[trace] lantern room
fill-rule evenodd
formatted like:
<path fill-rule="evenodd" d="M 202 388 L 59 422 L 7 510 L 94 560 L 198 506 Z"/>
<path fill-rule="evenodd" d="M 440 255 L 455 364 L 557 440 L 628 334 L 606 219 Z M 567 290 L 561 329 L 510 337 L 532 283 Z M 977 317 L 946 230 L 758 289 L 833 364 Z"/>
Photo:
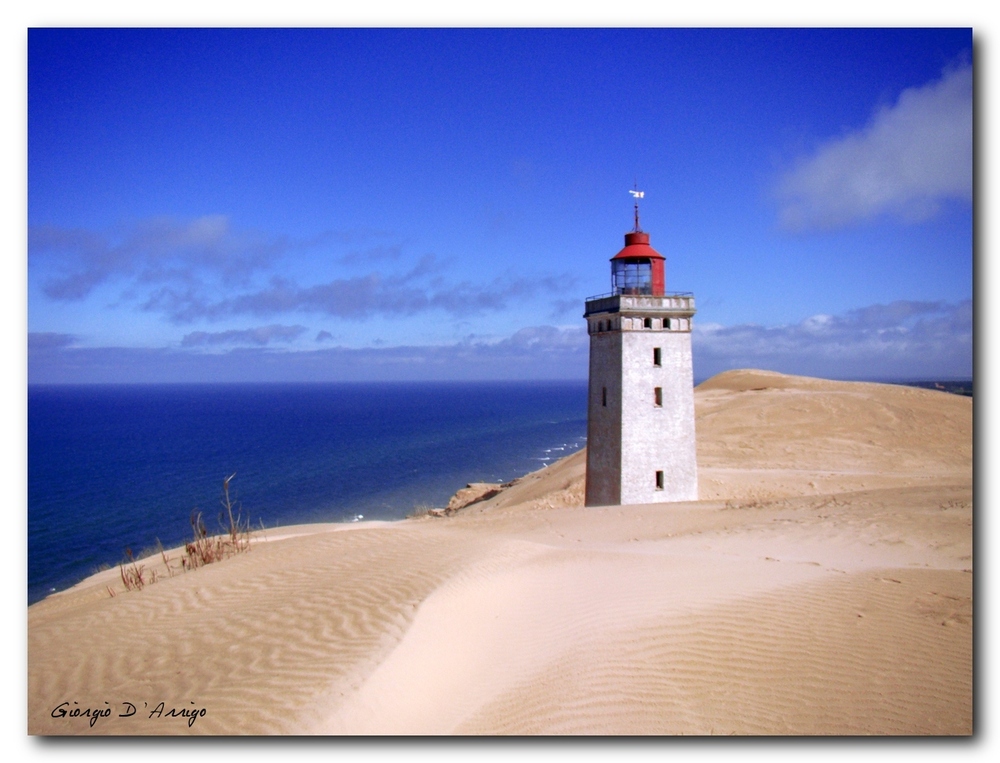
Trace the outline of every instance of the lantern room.
<path fill-rule="evenodd" d="M 611 259 L 612 269 L 612 288 L 614 294 L 663 296 L 665 292 L 665 258 L 649 245 L 649 234 L 637 230 L 625 234 L 625 247 Z"/>

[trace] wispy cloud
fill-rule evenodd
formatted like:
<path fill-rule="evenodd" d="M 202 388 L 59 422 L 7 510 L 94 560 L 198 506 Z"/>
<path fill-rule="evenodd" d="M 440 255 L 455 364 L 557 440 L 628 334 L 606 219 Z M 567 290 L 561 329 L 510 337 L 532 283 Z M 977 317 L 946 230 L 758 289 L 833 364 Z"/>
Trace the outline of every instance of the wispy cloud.
<path fill-rule="evenodd" d="M 302 286 L 288 279 L 273 277 L 266 288 L 219 300 L 211 300 L 201 291 L 189 288 L 164 287 L 153 292 L 142 306 L 144 310 L 164 313 L 174 323 L 186 323 L 201 319 L 217 320 L 224 317 L 246 315 L 265 317 L 296 312 L 304 312 L 356 320 L 377 316 L 408 316 L 435 309 L 454 316 L 466 316 L 505 309 L 512 300 L 528 298 L 542 291 L 557 292 L 570 288 L 576 280 L 570 276 L 532 278 L 499 276 L 484 284 L 448 283 L 444 280 L 445 263 L 432 254 L 422 256 L 408 272 L 392 275 L 376 273 L 331 280 L 320 284 Z"/>
<path fill-rule="evenodd" d="M 132 285 L 178 283 L 193 287 L 201 282 L 201 274 L 208 273 L 230 284 L 245 284 L 254 273 L 269 266 L 289 248 L 289 242 L 281 237 L 270 237 L 258 232 L 234 230 L 224 216 L 206 216 L 188 221 L 181 221 L 164 217 L 149 219 L 108 233 L 48 226 L 32 226 L 28 239 L 29 263 L 46 271 L 42 289 L 50 298 L 67 301 L 84 299 L 97 286 L 112 279 L 121 279 Z"/>
<path fill-rule="evenodd" d="M 551 301 L 550 305 L 552 309 L 549 315 L 549 320 L 556 320 L 571 315 L 575 317 L 581 312 L 581 303 L 580 299 L 557 299 Z"/>
<path fill-rule="evenodd" d="M 877 110 L 866 127 L 826 142 L 781 178 L 777 190 L 780 223 L 791 229 L 832 228 L 864 221 L 886 214 L 911 222 L 925 219 L 936 213 L 942 201 L 949 198 L 972 199 L 972 123 L 973 105 L 972 66 L 947 68 L 942 77 L 923 86 L 905 89 L 894 104 Z"/>
<path fill-rule="evenodd" d="M 192 347 L 226 345 L 254 345 L 263 346 L 275 341 L 284 342 L 291 342 L 307 330 L 304 326 L 269 325 L 246 330 L 230 330 L 218 332 L 209 332 L 199 331 L 190 333 L 184 336 L 181 342 L 182 347 Z"/>
<path fill-rule="evenodd" d="M 454 317 L 506 310 L 512 301 L 528 299 L 542 292 L 562 295 L 579 280 L 570 274 L 530 276 L 503 274 L 474 283 L 452 280 L 448 261 L 428 252 L 414 261 L 396 235 L 379 231 L 327 232 L 303 241 L 233 229 L 225 217 L 210 216 L 184 222 L 160 217 L 109 233 L 46 226 L 34 227 L 29 231 L 29 263 L 46 296 L 57 301 L 84 301 L 99 285 L 112 282 L 120 288 L 122 301 L 180 324 L 238 316 L 269 318 L 291 313 L 310 313 L 359 321 L 375 316 L 407 316 L 438 310 Z M 275 274 L 278 260 L 288 253 L 316 246 L 353 246 L 369 244 L 340 256 L 330 255 L 330 261 L 348 268 L 351 275 L 310 284 Z"/>
<path fill-rule="evenodd" d="M 28 337 L 28 353 L 62 349 L 71 346 L 76 343 L 77 339 L 74 335 L 62 333 L 50 332 L 29 332 Z"/>
<path fill-rule="evenodd" d="M 338 262 L 345 265 L 363 265 L 381 262 L 392 262 L 400 260 L 403 254 L 404 243 L 375 246 L 361 250 L 353 249 L 337 258 Z"/>
<path fill-rule="evenodd" d="M 972 303 L 898 301 L 885 305 L 874 305 L 837 315 L 814 315 L 797 324 L 780 326 L 695 324 L 693 339 L 696 374 L 701 379 L 731 368 L 752 367 L 835 378 L 863 378 L 970 377 L 972 372 Z"/>
<path fill-rule="evenodd" d="M 589 337 L 584 327 L 560 328 L 546 325 L 524 328 L 520 329 L 511 336 L 491 345 L 491 351 L 514 352 L 539 351 L 565 353 L 587 352 L 589 347 Z"/>
<path fill-rule="evenodd" d="M 587 378 L 589 338 L 583 327 L 530 326 L 500 340 L 474 336 L 450 344 L 429 346 L 376 346 L 356 349 L 339 347 L 298 352 L 270 346 L 274 341 L 290 341 L 306 330 L 299 326 L 270 326 L 248 331 L 196 332 L 179 348 L 80 348 L 69 335 L 29 334 L 29 382 L 290 381 L 464 379 L 532 379 Z M 814 315 L 796 324 L 779 326 L 696 324 L 692 337 L 696 378 L 701 379 L 732 368 L 760 368 L 828 378 L 867 379 L 944 378 L 972 376 L 972 303 L 899 301 L 884 305 L 873 305 L 836 315 Z M 211 345 L 250 344 L 208 353 Z M 316 341 L 333 341 L 328 332 L 320 331 Z"/>
<path fill-rule="evenodd" d="M 66 346 L 50 352 L 29 352 L 28 383 L 124 382 L 131 383 L 213 381 L 243 382 L 266 381 L 435 380 L 568 379 L 586 379 L 588 338 L 584 329 L 540 326 L 525 328 L 499 341 L 475 337 L 447 345 L 352 348 L 334 347 L 309 351 L 292 351 L 264 346 L 232 348 L 221 352 L 205 352 L 200 348 L 79 348 Z"/>

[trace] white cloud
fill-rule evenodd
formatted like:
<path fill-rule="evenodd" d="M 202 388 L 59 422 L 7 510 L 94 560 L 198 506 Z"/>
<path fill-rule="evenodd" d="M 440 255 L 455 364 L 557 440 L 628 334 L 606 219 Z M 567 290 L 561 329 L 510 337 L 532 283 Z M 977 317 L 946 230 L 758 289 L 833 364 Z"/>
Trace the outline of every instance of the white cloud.
<path fill-rule="evenodd" d="M 429 346 L 383 346 L 354 349 L 336 346 L 306 351 L 275 350 L 272 343 L 296 337 L 305 330 L 298 326 L 270 326 L 244 332 L 195 333 L 179 348 L 76 348 L 68 335 L 33 334 L 29 342 L 28 373 L 29 383 L 87 382 L 416 380 L 423 379 L 586 379 L 589 339 L 584 327 L 530 326 L 501 339 L 471 336 L 457 343 Z M 813 315 L 794 325 L 764 326 L 749 324 L 726 326 L 696 322 L 692 339 L 696 380 L 733 368 L 757 368 L 828 378 L 891 380 L 972 378 L 972 302 L 957 303 L 905 301 L 874 305 L 837 315 Z M 213 344 L 254 344 L 213 352 Z"/>
<path fill-rule="evenodd" d="M 185 335 L 181 342 L 181 347 L 190 347 L 220 345 L 224 344 L 237 345 L 245 344 L 263 346 L 275 341 L 291 342 L 307 330 L 305 326 L 286 326 L 277 324 L 242 330 L 230 330 L 218 332 L 197 331 Z"/>
<path fill-rule="evenodd" d="M 448 345 L 353 348 L 335 347 L 306 351 L 275 349 L 249 335 L 261 331 L 267 340 L 298 332 L 299 327 L 273 326 L 247 332 L 234 331 L 213 333 L 195 332 L 180 348 L 76 347 L 57 341 L 47 341 L 47 336 L 29 346 L 28 383 L 94 383 L 205 382 L 419 380 L 586 379 L 589 339 L 583 327 L 534 326 L 524 328 L 501 340 L 474 337 Z M 221 352 L 201 351 L 211 345 L 244 340 L 258 346 L 227 348 Z"/>
<path fill-rule="evenodd" d="M 278 237 L 270 237 L 258 232 L 234 230 L 224 216 L 211 215 L 185 221 L 164 217 L 146 219 L 110 232 L 63 228 L 56 226 L 34 226 L 29 229 L 28 240 L 29 269 L 33 273 L 37 271 L 44 293 L 51 299 L 62 301 L 84 300 L 100 283 L 120 278 L 135 288 L 164 283 L 179 283 L 190 289 L 203 280 L 206 273 L 220 276 L 226 284 L 245 284 L 255 272 L 269 268 L 289 247 L 289 243 Z"/>
<path fill-rule="evenodd" d="M 936 213 L 943 199 L 972 199 L 972 66 L 946 69 L 942 77 L 923 86 L 903 90 L 895 104 L 877 110 L 867 126 L 821 145 L 814 155 L 802 159 L 778 184 L 779 214 L 782 224 L 792 229 L 831 228 L 869 220 L 885 213 L 909 222 L 926 219 Z"/>
<path fill-rule="evenodd" d="M 886 305 L 874 305 L 833 316 L 819 315 L 809 317 L 797 324 L 780 326 L 695 324 L 693 338 L 696 378 L 703 379 L 730 368 L 758 368 L 830 378 L 863 379 L 921 379 L 972 378 L 972 302 L 967 300 L 960 303 L 899 301 Z"/>
<path fill-rule="evenodd" d="M 56 351 L 74 345 L 77 339 L 74 335 L 54 332 L 29 332 L 28 337 L 28 349 L 29 353 L 36 353 L 50 351 Z"/>
<path fill-rule="evenodd" d="M 433 311 L 462 316 L 504 311 L 515 301 L 534 299 L 540 294 L 560 294 L 572 289 L 578 280 L 572 273 L 519 275 L 508 272 L 479 283 L 449 281 L 448 261 L 427 252 L 414 263 L 405 255 L 403 243 L 372 247 L 336 259 L 348 267 L 380 265 L 369 272 L 307 284 L 273 274 L 264 286 L 261 282 L 285 253 L 311 247 L 364 239 L 376 234 L 330 232 L 306 241 L 233 228 L 224 216 L 208 216 L 186 221 L 158 217 L 120 228 L 112 233 L 38 225 L 29 229 L 29 276 L 49 299 L 60 302 L 83 301 L 100 285 L 114 281 L 122 286 L 121 303 L 135 303 L 143 311 L 162 314 L 173 323 L 183 324 L 203 320 L 219 320 L 231 315 L 276 316 L 296 312 L 315 313 L 358 321 L 377 316 L 407 316 Z M 206 342 L 207 334 L 190 341 Z"/>

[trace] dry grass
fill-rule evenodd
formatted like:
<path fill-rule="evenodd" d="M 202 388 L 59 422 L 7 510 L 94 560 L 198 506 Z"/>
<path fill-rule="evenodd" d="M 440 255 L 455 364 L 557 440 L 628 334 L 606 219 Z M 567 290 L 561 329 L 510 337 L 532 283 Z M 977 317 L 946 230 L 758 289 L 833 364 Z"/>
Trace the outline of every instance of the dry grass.
<path fill-rule="evenodd" d="M 128 567 L 125 560 L 119 564 L 121 578 L 126 590 L 141 590 L 145 585 L 155 582 L 156 577 L 155 573 L 151 573 L 147 581 L 145 574 L 145 565 L 139 565 L 130 548 L 126 548 L 125 553 Z"/>
<path fill-rule="evenodd" d="M 228 528 L 224 534 L 210 536 L 201 514 L 196 508 L 190 518 L 194 539 L 185 545 L 180 568 L 173 565 L 159 540 L 148 556 L 158 552 L 170 577 L 178 570 L 189 571 L 227 558 L 236 554 L 249 551 L 251 540 L 249 520 L 243 520 L 239 514 L 233 515 L 234 506 L 230 498 L 229 484 L 235 473 L 223 481 L 223 504 L 228 520 Z M 130 548 L 125 548 L 126 559 L 119 564 L 122 583 L 127 591 L 142 590 L 145 586 L 156 582 L 159 573 L 140 564 Z M 117 596 L 114 589 L 109 586 L 108 591 L 111 597 Z"/>
<path fill-rule="evenodd" d="M 250 549 L 250 531 L 248 525 L 234 523 L 226 535 L 209 536 L 200 512 L 191 516 L 191 522 L 194 533 L 194 540 L 185 546 L 185 556 L 181 559 L 183 570 L 190 570 L 213 563 Z"/>
<path fill-rule="evenodd" d="M 228 531 L 226 535 L 209 536 L 200 512 L 191 514 L 191 523 L 195 539 L 184 547 L 186 556 L 182 559 L 182 565 L 185 570 L 195 569 L 211 563 L 220 561 L 230 556 L 250 550 L 250 534 L 249 521 L 242 521 L 238 513 L 234 519 L 233 508 L 229 493 L 229 484 L 235 473 L 223 481 L 223 491 L 224 495 L 222 503 L 228 517 Z"/>

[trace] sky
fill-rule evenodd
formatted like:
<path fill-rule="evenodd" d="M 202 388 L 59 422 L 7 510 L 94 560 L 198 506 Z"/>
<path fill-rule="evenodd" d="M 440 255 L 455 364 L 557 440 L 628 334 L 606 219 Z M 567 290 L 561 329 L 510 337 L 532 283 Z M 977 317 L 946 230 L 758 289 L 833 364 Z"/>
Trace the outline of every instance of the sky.
<path fill-rule="evenodd" d="M 973 38 L 971 28 L 844 29 L 119 29 L 38 27 L 27 34 L 27 309 L 28 383 L 524 379 L 586 379 L 588 340 L 582 315 L 585 298 L 610 291 L 610 263 L 633 224 L 631 187 L 642 189 L 641 226 L 666 261 L 668 291 L 693 291 L 697 307 L 692 338 L 696 381 L 731 368 L 752 367 L 835 379 L 971 379 L 973 348 Z"/>
<path fill-rule="evenodd" d="M 977 387 L 990 381 L 993 269 L 988 258 L 992 158 L 983 139 L 995 104 L 990 48 L 993 14 L 976 1 L 924 4 L 853 0 L 816 4 L 713 2 L 694 4 L 524 2 L 404 5 L 385 0 L 318 7 L 309 0 L 263 4 L 181 0 L 145 3 L 35 1 L 5 13 L 6 153 L 7 246 L 0 297 L 8 358 L 5 404 L 4 480 L 27 506 L 24 382 L 327 380 L 349 379 L 586 378 L 583 299 L 610 289 L 610 259 L 631 226 L 632 182 L 644 190 L 642 225 L 667 261 L 668 290 L 695 291 L 698 308 L 693 339 L 696 380 L 738 366 L 840 378 L 969 378 L 972 361 L 973 242 L 976 255 Z M 37 31 L 76 26 L 233 26 L 663 26 L 660 30 L 509 33 L 501 40 L 432 32 L 386 43 L 363 33 L 313 33 L 314 41 L 185 39 L 180 32 L 95 43 L 97 32 L 36 37 Z M 976 58 L 976 204 L 981 212 L 972 242 L 970 91 L 957 111 L 940 84 L 973 61 L 973 24 Z M 988 395 L 977 400 L 977 454 L 993 430 Z M 710 28 L 801 25 L 868 30 L 725 32 Z M 24 580 L 25 561 L 15 544 L 7 572 Z M 8 719 L 23 717 L 23 695 L 12 691 Z M 26 512 L 15 512 L 13 533 L 26 538 Z M 23 606 L 23 587 L 9 586 L 11 610 Z M 927 745 L 905 749 L 907 758 L 939 754 Z M 989 505 L 990 469 L 977 483 Z M 9 685 L 24 680 L 14 660 Z"/>

